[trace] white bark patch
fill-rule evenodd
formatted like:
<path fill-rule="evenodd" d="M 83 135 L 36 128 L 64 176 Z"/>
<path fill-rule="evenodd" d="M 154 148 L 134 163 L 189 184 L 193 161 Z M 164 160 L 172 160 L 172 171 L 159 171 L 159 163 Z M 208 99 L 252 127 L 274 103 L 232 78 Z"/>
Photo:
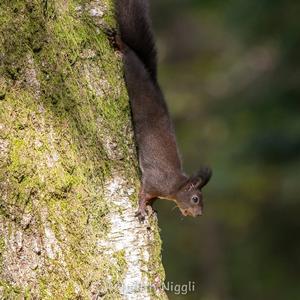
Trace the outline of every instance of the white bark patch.
<path fill-rule="evenodd" d="M 60 251 L 60 249 L 54 233 L 50 228 L 51 227 L 45 227 L 45 235 L 44 239 L 45 249 L 47 254 L 49 258 L 54 259 L 58 256 L 57 255 Z"/>
<path fill-rule="evenodd" d="M 86 59 L 90 59 L 96 57 L 97 54 L 95 50 L 91 49 L 83 49 L 83 51 L 81 52 L 79 56 L 81 57 L 79 58 Z"/>
<path fill-rule="evenodd" d="M 9 148 L 9 142 L 7 140 L 0 138 L 0 164 L 5 161 L 6 161 Z M 1 129 L 1 123 L 0 125 L 0 131 Z"/>
<path fill-rule="evenodd" d="M 55 152 L 51 153 L 51 154 L 47 156 L 47 166 L 50 168 L 54 167 L 56 162 L 59 160 L 59 156 L 57 152 Z"/>
<path fill-rule="evenodd" d="M 153 234 L 147 228 L 147 220 L 142 225 L 135 216 L 136 209 L 132 204 L 129 198 L 133 191 L 125 188 L 126 184 L 124 180 L 117 175 L 105 184 L 105 196 L 113 207 L 107 217 L 110 224 L 110 230 L 105 241 L 99 241 L 99 245 L 108 256 L 112 257 L 115 252 L 124 251 L 124 258 L 126 262 L 125 273 L 120 286 L 119 292 L 122 296 L 122 299 L 138 300 L 151 298 L 151 292 L 150 285 L 147 274 L 149 272 L 147 264 L 151 255 L 148 250 L 151 242 L 154 238 Z M 116 263 L 112 258 L 112 264 Z"/>
<path fill-rule="evenodd" d="M 49 222 L 48 219 L 48 213 L 47 211 L 44 207 L 41 211 L 41 216 L 44 227 L 44 233 L 43 240 L 44 248 L 48 257 L 51 259 L 55 259 L 59 257 L 62 258 L 62 253 L 61 249 Z M 63 261 L 63 259 L 60 260 Z"/>
<path fill-rule="evenodd" d="M 9 278 L 13 285 L 22 287 L 28 285 L 28 283 L 35 282 L 37 274 L 34 270 L 39 266 L 42 265 L 42 260 L 41 256 L 34 252 L 32 248 L 32 236 L 26 234 L 22 231 L 13 223 L 9 223 L 4 219 L 0 217 L 0 237 L 3 238 L 5 245 L 4 250 L 2 253 L 2 264 L 6 267 L 2 269 L 1 278 Z M 0 298 L 3 299 L 1 293 L 0 289 Z"/>
<path fill-rule="evenodd" d="M 95 8 L 91 8 L 90 11 L 90 15 L 94 17 L 103 17 L 104 13 L 99 7 L 93 7 Z"/>
<path fill-rule="evenodd" d="M 102 23 L 102 19 L 107 10 L 107 7 L 105 7 L 104 3 L 99 1 L 100 0 L 95 0 L 97 1 L 93 1 L 88 5 L 87 9 L 89 12 L 89 13 L 94 19 L 96 25 L 101 25 Z"/>
<path fill-rule="evenodd" d="M 98 97 L 103 98 L 108 93 L 111 88 L 111 86 L 107 79 L 103 78 L 103 76 L 102 72 L 93 62 L 89 62 L 87 61 L 82 67 L 81 74 L 82 72 L 82 79 L 83 77 L 88 85 L 89 89 L 89 90 L 93 92 Z"/>
<path fill-rule="evenodd" d="M 32 90 L 34 94 L 38 97 L 40 96 L 40 83 L 37 78 L 36 70 L 33 58 L 31 55 L 28 55 L 27 62 L 28 60 L 28 64 L 26 69 L 25 70 L 25 80 L 27 84 Z"/>

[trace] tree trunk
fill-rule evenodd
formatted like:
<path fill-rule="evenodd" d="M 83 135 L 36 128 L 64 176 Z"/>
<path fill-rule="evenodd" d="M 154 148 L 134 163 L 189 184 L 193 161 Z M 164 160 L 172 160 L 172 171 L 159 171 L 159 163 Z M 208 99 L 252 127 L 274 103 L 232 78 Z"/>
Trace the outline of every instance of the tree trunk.
<path fill-rule="evenodd" d="M 106 0 L 91 1 L 59 0 L 0 0 L 0 212 L 0 299 L 9 299 L 166 299 L 162 287 L 164 272 L 161 262 L 161 241 L 155 216 L 148 217 L 143 225 L 133 216 L 137 208 L 137 194 L 139 186 L 139 175 L 131 124 L 129 103 L 123 79 L 121 56 L 112 49 L 102 28 L 115 26 L 112 1 Z"/>

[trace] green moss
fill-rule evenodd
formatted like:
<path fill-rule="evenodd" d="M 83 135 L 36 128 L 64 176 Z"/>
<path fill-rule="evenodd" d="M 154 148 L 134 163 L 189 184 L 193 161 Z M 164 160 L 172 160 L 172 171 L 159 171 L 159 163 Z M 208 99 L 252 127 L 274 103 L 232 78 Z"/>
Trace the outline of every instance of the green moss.
<path fill-rule="evenodd" d="M 2 299 L 12 299 L 21 300 L 22 298 L 22 290 L 20 287 L 16 287 L 6 281 L 4 281 L 0 279 L 0 283 L 1 293 Z"/>
<path fill-rule="evenodd" d="M 5 74 L 10 79 L 15 80 L 22 76 L 21 71 L 26 65 L 26 55 L 29 48 L 35 51 L 39 50 L 44 41 L 44 34 L 43 34 L 45 26 L 42 10 L 42 6 L 38 5 L 38 1 L 17 1 L 1 1 L 0 6 L 0 23 L 2 36 L 1 43 L 5 53 L 3 63 L 1 66 L 1 74 Z"/>
<path fill-rule="evenodd" d="M 84 8 L 86 1 L 48 1 L 47 8 L 38 1 L 7 1 L 0 2 L 0 43 L 3 47 L 5 60 L 0 66 L 0 97 L 5 94 L 5 100 L 0 102 L 0 123 L 6 126 L 1 133 L 9 143 L 9 149 L 5 172 L 0 171 L 0 178 L 9 181 L 9 198 L 6 205 L 14 204 L 15 210 L 7 210 L 16 216 L 19 225 L 23 211 L 34 212 L 35 221 L 32 230 L 44 236 L 46 227 L 54 233 L 53 257 L 43 257 L 47 262 L 44 271 L 37 274 L 41 299 L 73 299 L 77 297 L 89 299 L 88 289 L 91 282 L 101 282 L 101 279 L 111 277 L 114 283 L 120 283 L 126 271 L 125 251 L 121 251 L 114 254 L 116 265 L 110 265 L 110 258 L 97 252 L 96 242 L 104 237 L 109 229 L 109 225 L 105 217 L 110 210 L 111 203 L 103 199 L 103 186 L 114 172 L 131 181 L 132 186 L 139 190 L 138 167 L 132 140 L 131 129 L 129 122 L 130 110 L 127 94 L 122 78 L 122 66 L 120 60 L 111 49 L 107 38 L 100 27 L 96 27 L 92 18 L 83 8 L 81 12 L 75 9 L 79 4 Z M 154 272 L 148 275 L 154 277 L 162 272 L 160 265 L 160 239 L 157 231 L 158 239 L 152 264 Z M 107 26 L 115 26 L 110 0 L 105 0 L 103 22 Z M 3 281 L 7 295 L 27 294 L 26 291 L 16 288 Z M 118 299 L 118 289 L 108 291 L 104 299 Z M 137 203 L 136 195 L 131 195 L 131 201 Z M 55 239 L 59 247 L 55 249 Z M 12 229 L 7 232 L 10 236 Z"/>
<path fill-rule="evenodd" d="M 118 270 L 118 274 L 122 274 L 126 273 L 127 269 L 127 264 L 125 256 L 125 250 L 121 250 L 116 252 L 113 254 L 113 258 L 118 262 L 116 263 Z"/>

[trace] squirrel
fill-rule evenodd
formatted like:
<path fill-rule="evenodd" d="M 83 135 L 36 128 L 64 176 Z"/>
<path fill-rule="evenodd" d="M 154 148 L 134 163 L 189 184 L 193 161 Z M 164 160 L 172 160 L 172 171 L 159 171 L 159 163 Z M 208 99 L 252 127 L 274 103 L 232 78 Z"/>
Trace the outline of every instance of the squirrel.
<path fill-rule="evenodd" d="M 116 16 L 118 27 L 118 32 L 115 37 L 115 43 L 123 55 L 125 81 L 130 101 L 135 138 L 138 152 L 140 169 L 142 174 L 141 187 L 139 194 L 139 207 L 136 215 L 141 222 L 148 213 L 148 207 L 158 198 L 170 200 L 175 202 L 184 216 L 189 215 L 195 217 L 203 214 L 203 202 L 201 190 L 211 178 L 212 172 L 210 168 L 204 167 L 190 177 L 183 172 L 173 126 L 163 94 L 157 80 L 157 53 L 149 15 L 149 4 L 147 0 L 115 0 Z"/>

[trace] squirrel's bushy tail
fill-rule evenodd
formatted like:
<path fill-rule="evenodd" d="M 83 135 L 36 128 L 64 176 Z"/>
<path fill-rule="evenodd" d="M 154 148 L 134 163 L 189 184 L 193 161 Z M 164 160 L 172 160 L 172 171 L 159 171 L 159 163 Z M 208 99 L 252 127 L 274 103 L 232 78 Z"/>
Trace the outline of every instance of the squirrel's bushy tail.
<path fill-rule="evenodd" d="M 117 20 L 119 27 L 121 39 L 123 43 L 124 43 L 133 50 L 142 62 L 147 70 L 154 81 L 156 81 L 156 74 L 157 70 L 156 63 L 156 50 L 153 35 L 151 28 L 151 24 L 149 16 L 149 12 L 148 7 L 149 5 L 147 0 L 115 0 L 116 6 L 116 10 Z"/>

